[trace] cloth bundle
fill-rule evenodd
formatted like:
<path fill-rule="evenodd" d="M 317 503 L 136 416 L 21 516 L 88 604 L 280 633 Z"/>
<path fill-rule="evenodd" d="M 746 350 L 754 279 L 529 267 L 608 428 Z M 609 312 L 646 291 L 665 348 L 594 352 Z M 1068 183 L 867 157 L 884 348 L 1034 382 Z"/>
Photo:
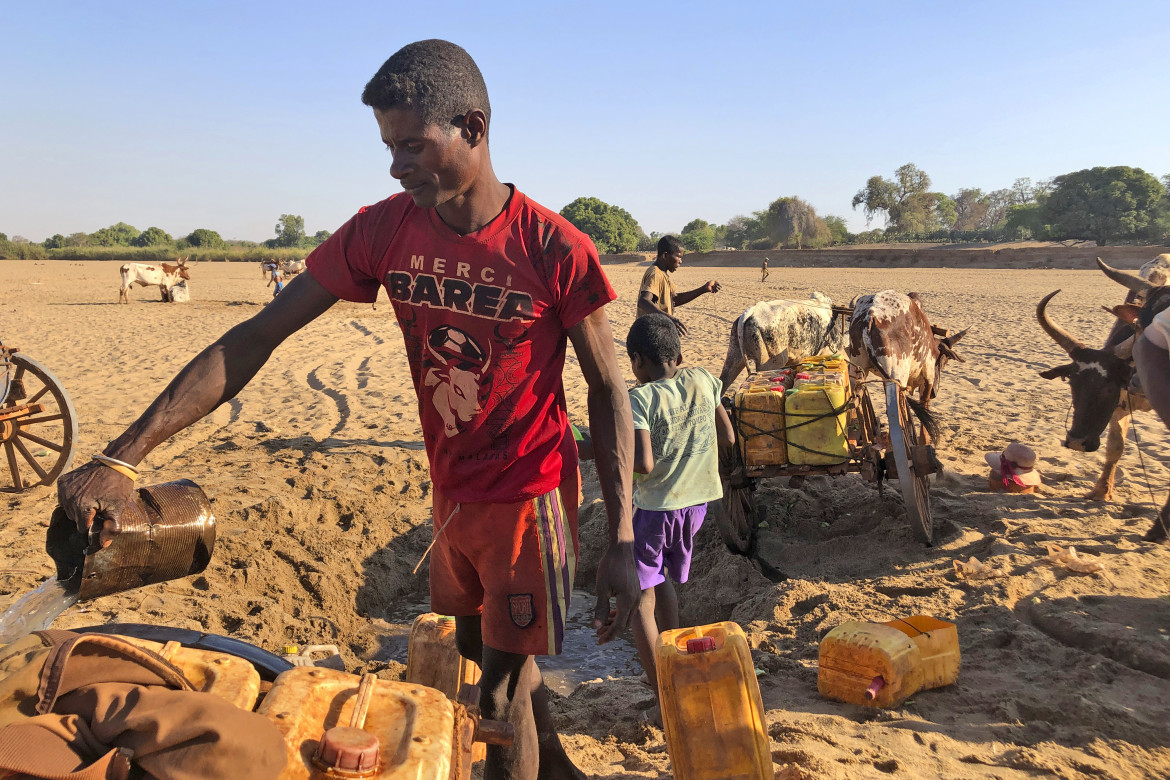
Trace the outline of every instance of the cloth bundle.
<path fill-rule="evenodd" d="M 52 630 L 37 632 L 0 649 L 0 777 L 39 778 L 46 780 L 124 780 L 128 778 L 166 778 L 170 780 L 235 777 L 277 778 L 285 766 L 286 752 L 280 732 L 264 717 L 241 709 L 213 694 L 196 691 L 180 670 L 158 655 L 113 636 Z"/>

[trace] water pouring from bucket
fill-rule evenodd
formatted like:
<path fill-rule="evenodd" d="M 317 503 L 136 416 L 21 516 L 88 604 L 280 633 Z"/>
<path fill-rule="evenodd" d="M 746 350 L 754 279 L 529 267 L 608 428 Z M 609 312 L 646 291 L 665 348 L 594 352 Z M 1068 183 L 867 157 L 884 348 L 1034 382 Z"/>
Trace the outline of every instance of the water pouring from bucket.
<path fill-rule="evenodd" d="M 57 566 L 57 575 L 24 596 L 0 616 L 0 644 L 5 644 L 22 635 L 47 628 L 58 615 L 74 603 L 203 572 L 210 560 L 216 537 L 216 521 L 206 494 L 192 480 L 180 480 L 139 488 L 119 518 L 119 531 L 105 548 L 86 539 L 60 506 L 54 511 L 46 538 L 46 549 Z"/>

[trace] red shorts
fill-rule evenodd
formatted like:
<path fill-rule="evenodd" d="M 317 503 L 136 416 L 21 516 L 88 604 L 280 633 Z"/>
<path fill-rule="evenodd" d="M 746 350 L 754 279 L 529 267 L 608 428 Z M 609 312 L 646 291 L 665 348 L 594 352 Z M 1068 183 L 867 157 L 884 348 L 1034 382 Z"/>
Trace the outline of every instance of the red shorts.
<path fill-rule="evenodd" d="M 430 595 L 432 611 L 453 616 L 481 615 L 482 642 L 493 649 L 523 655 L 551 655 L 560 654 L 577 560 L 577 530 L 580 478 L 576 473 L 557 489 L 534 499 L 515 503 L 455 503 L 436 490 L 433 494 L 433 514 L 436 539 L 430 562 Z"/>

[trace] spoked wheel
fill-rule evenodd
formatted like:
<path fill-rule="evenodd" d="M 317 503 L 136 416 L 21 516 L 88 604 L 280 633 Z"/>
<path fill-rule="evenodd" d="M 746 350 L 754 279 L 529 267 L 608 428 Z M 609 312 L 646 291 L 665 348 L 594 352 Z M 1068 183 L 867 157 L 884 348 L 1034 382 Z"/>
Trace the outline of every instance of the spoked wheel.
<path fill-rule="evenodd" d="M 897 384 L 890 382 L 885 386 L 890 446 L 908 520 L 916 537 L 925 544 L 930 545 L 933 537 L 933 523 L 930 511 L 929 496 L 929 475 L 932 471 L 929 450 L 923 439 L 921 429 L 909 410 L 904 393 Z"/>
<path fill-rule="evenodd" d="M 58 379 L 38 362 L 20 353 L 14 353 L 8 358 L 11 362 L 9 390 L 0 407 L 0 443 L 3 447 L 6 476 L 0 476 L 0 491 L 19 492 L 31 487 L 51 484 L 70 465 L 78 433 L 78 423 L 73 405 Z"/>

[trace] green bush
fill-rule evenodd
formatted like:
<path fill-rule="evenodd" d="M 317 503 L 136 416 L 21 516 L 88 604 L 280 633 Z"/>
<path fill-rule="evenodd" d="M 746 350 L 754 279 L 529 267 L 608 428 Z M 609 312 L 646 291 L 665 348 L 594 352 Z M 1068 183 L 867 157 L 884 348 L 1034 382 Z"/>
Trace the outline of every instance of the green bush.
<path fill-rule="evenodd" d="M 13 243 L 7 240 L 0 240 L 0 259 L 45 259 L 48 253 L 41 245 L 32 243 Z"/>

